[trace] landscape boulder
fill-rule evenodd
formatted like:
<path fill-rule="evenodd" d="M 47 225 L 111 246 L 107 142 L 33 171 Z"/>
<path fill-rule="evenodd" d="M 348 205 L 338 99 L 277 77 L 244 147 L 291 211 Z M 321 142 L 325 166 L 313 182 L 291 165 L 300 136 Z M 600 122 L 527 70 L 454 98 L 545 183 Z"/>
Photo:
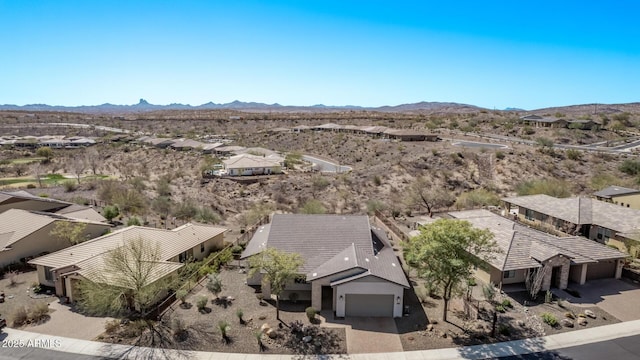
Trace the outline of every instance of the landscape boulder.
<path fill-rule="evenodd" d="M 584 317 L 578 317 L 577 319 L 577 323 L 582 326 L 586 326 L 587 324 L 587 319 Z"/>
<path fill-rule="evenodd" d="M 596 318 L 596 316 L 594 312 L 590 310 L 589 311 L 588 309 L 584 311 L 584 314 L 588 317 L 594 319 Z"/>
<path fill-rule="evenodd" d="M 271 330 L 271 328 L 268 323 L 264 323 L 260 328 L 260 331 L 263 333 L 267 333 L 268 330 Z"/>
<path fill-rule="evenodd" d="M 561 325 L 564 327 L 573 328 L 574 326 L 574 322 L 569 319 L 562 319 L 561 321 Z"/>

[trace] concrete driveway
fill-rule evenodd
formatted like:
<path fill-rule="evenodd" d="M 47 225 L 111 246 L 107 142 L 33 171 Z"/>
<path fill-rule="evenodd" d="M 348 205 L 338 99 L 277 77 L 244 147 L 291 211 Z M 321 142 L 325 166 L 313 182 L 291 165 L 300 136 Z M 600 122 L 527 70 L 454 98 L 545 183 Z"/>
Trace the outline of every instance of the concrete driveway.
<path fill-rule="evenodd" d="M 74 312 L 70 306 L 61 303 L 57 300 L 49 305 L 50 310 L 54 310 L 50 314 L 50 320 L 42 324 L 25 328 L 25 330 L 32 332 L 49 335 L 54 335 L 79 339 L 88 340 L 92 340 L 105 331 L 105 325 L 107 321 L 112 320 L 112 318 L 102 317 L 90 317 Z"/>
<path fill-rule="evenodd" d="M 563 291 L 558 291 L 557 295 L 565 298 L 573 304 L 580 306 L 590 306 L 595 305 L 622 321 L 640 320 L 640 306 L 638 306 L 638 299 L 640 299 L 640 287 L 632 282 L 626 280 L 606 279 L 588 281 L 583 285 L 570 285 L 570 288 L 577 290 L 580 294 L 581 298 L 575 298 Z"/>
<path fill-rule="evenodd" d="M 345 328 L 346 334 L 347 350 L 348 354 L 376 353 L 391 352 L 402 352 L 403 350 L 394 319 L 381 317 L 352 317 L 341 320 L 327 320 L 322 316 L 322 326 L 329 327 L 338 327 Z M 334 316 L 330 315 L 331 319 Z"/>

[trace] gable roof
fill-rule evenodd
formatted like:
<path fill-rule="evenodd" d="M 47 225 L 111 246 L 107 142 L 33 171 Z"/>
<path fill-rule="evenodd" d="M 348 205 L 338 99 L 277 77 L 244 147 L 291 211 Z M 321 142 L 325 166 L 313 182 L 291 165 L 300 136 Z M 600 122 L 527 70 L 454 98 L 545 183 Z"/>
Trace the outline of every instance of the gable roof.
<path fill-rule="evenodd" d="M 570 198 L 557 198 L 541 194 L 517 197 L 503 198 L 504 202 L 512 204 L 539 212 L 555 218 L 561 219 L 571 223 L 580 225 L 593 224 L 618 232 L 628 232 L 638 228 L 640 221 L 640 210 L 623 207 L 610 203 L 589 198 L 578 197 Z"/>
<path fill-rule="evenodd" d="M 10 209 L 0 214 L 0 251 L 10 248 L 14 244 L 29 235 L 57 221 L 62 221 L 100 225 L 107 228 L 111 225 L 95 221 L 75 218 L 43 212 L 30 211 L 18 209 Z"/>
<path fill-rule="evenodd" d="M 563 255 L 571 258 L 573 264 L 591 263 L 603 260 L 624 258 L 628 255 L 586 238 L 575 236 L 562 238 L 533 229 L 510 220 L 486 210 L 467 210 L 469 211 L 452 212 L 448 214 L 455 218 L 468 221 L 475 227 L 481 229 L 487 229 L 494 234 L 494 240 L 502 252 L 493 255 L 489 262 L 493 266 L 502 271 L 514 270 L 541 267 L 540 263 L 558 255 Z"/>
<path fill-rule="evenodd" d="M 609 199 L 616 196 L 637 194 L 640 193 L 640 190 L 634 189 L 618 186 L 613 185 L 594 193 L 596 197 L 608 198 Z"/>
<path fill-rule="evenodd" d="M 86 260 L 96 256 L 102 256 L 109 251 L 132 241 L 141 238 L 153 242 L 159 246 L 161 260 L 166 261 L 193 247 L 220 234 L 224 233 L 227 229 L 213 226 L 188 223 L 173 230 L 168 230 L 136 226 L 130 226 L 111 233 L 32 260 L 28 263 L 56 268 L 77 265 Z"/>
<path fill-rule="evenodd" d="M 305 261 L 298 271 L 304 273 L 310 281 L 352 269 L 358 269 L 362 272 L 368 272 L 386 280 L 408 287 L 408 283 L 398 260 L 393 251 L 385 239 L 380 238 L 382 232 L 378 231 L 374 234 L 368 217 L 363 215 L 315 215 L 293 214 L 274 214 L 271 223 L 260 228 L 256 233 L 243 253 L 242 259 L 257 254 L 267 247 L 272 247 L 282 251 L 299 254 Z"/>
<path fill-rule="evenodd" d="M 271 167 L 282 166 L 281 162 L 285 159 L 278 156 L 273 155 L 265 156 L 259 156 L 246 153 L 244 154 L 236 155 L 229 158 L 223 161 L 225 168 L 229 169 L 240 168 L 252 168 Z"/>

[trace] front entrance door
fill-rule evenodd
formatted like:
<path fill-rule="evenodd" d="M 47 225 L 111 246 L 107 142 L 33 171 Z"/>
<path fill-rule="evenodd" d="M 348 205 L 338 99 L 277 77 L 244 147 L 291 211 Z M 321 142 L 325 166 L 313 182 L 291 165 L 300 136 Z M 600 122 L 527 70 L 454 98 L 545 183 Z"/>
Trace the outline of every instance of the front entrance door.
<path fill-rule="evenodd" d="M 555 288 L 559 287 L 560 283 L 560 275 L 562 267 L 560 266 L 555 266 L 557 267 L 553 267 L 552 271 L 551 280 L 551 287 Z"/>
<path fill-rule="evenodd" d="M 330 286 L 322 286 L 322 303 L 321 305 L 322 309 L 320 310 L 329 310 L 333 311 L 333 288 Z"/>

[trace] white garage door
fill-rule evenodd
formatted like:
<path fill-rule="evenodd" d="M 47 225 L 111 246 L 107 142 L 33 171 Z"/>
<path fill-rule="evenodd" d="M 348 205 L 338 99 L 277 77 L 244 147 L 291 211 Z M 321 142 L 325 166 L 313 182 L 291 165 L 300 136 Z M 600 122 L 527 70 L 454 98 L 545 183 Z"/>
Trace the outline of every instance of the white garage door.
<path fill-rule="evenodd" d="M 366 294 L 347 294 L 346 297 L 345 312 L 345 316 L 388 317 L 393 317 L 393 299 L 394 295 Z"/>

